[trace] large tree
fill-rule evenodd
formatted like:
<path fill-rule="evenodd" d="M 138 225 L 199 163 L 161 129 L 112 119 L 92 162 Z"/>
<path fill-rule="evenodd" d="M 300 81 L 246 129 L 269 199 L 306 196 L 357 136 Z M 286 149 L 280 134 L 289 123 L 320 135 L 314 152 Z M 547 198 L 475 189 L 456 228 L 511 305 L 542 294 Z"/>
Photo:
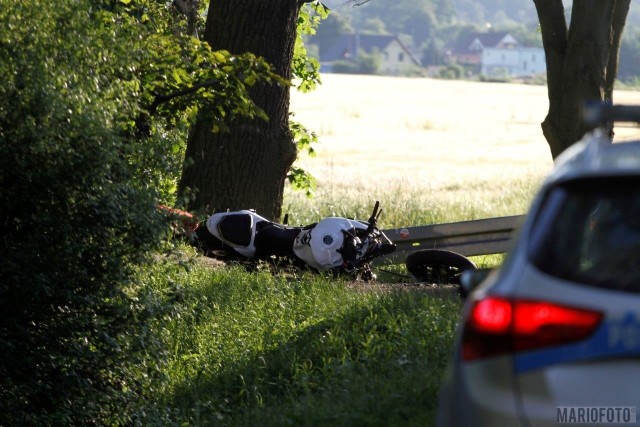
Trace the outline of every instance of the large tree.
<path fill-rule="evenodd" d="M 556 157 L 568 147 L 580 139 L 590 128 L 582 121 L 582 107 L 586 101 L 603 101 L 612 102 L 614 85 L 617 72 L 620 43 L 629 7 L 630 0 L 586 0 L 574 1 L 571 13 L 570 25 L 567 24 L 562 0 L 534 0 L 539 19 L 546 58 L 549 105 L 548 114 L 542 124 L 543 133 L 549 144 L 552 156 Z M 609 123 L 608 131 L 613 137 L 613 125 Z"/>
<path fill-rule="evenodd" d="M 195 196 L 189 205 L 191 209 L 208 212 L 251 208 L 268 217 L 275 219 L 280 217 L 285 179 L 289 170 L 297 155 L 296 145 L 289 127 L 289 113 L 290 95 L 288 86 L 258 83 L 250 91 L 251 98 L 267 115 L 269 119 L 239 117 L 232 120 L 225 131 L 217 131 L 211 123 L 218 111 L 202 110 L 191 130 L 187 144 L 185 164 L 178 191 L 184 196 L 194 190 Z M 290 81 L 292 74 L 292 61 L 297 33 L 297 27 L 301 6 L 308 1 L 298 0 L 210 0 L 204 35 L 205 41 L 209 43 L 213 50 L 226 50 L 234 54 L 250 52 L 266 59 L 274 71 L 285 79 Z"/>

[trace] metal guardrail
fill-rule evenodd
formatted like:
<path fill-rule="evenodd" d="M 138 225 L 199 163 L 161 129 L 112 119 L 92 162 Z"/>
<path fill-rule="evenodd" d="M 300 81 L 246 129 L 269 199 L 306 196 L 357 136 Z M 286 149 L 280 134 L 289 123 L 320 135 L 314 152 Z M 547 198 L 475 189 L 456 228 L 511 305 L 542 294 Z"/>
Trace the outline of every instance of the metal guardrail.
<path fill-rule="evenodd" d="M 392 254 L 379 260 L 383 263 L 403 263 L 409 253 L 424 249 L 437 249 L 453 251 L 465 256 L 486 255 L 506 252 L 509 248 L 510 241 L 514 231 L 523 221 L 524 216 L 518 215 L 460 222 L 400 228 L 383 230 L 390 240 L 398 246 Z"/>

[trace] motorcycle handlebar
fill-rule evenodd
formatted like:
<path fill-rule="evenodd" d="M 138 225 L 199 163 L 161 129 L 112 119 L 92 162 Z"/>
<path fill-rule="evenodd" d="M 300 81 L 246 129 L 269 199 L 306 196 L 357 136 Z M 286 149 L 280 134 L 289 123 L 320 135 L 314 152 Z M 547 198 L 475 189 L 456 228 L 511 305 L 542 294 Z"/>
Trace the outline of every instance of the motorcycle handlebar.
<path fill-rule="evenodd" d="M 379 210 L 380 202 L 376 200 L 373 211 L 368 221 L 369 226 L 367 232 L 371 233 L 375 227 L 377 222 L 377 220 L 380 214 Z"/>

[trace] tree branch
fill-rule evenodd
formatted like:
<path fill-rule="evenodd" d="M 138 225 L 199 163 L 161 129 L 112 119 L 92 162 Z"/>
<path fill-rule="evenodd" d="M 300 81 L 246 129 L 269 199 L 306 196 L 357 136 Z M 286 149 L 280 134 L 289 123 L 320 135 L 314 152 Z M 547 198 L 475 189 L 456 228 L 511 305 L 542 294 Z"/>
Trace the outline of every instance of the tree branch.
<path fill-rule="evenodd" d="M 369 2 L 371 0 L 349 0 L 349 2 L 353 4 L 353 8 L 354 7 L 360 6 Z"/>
<path fill-rule="evenodd" d="M 167 94 L 159 94 L 155 96 L 154 100 L 151 104 L 147 110 L 148 110 L 150 114 L 154 113 L 160 104 L 167 102 L 179 97 L 194 93 L 203 88 L 215 86 L 219 82 L 216 80 L 208 80 L 203 82 L 198 83 L 191 87 L 187 88 Z"/>

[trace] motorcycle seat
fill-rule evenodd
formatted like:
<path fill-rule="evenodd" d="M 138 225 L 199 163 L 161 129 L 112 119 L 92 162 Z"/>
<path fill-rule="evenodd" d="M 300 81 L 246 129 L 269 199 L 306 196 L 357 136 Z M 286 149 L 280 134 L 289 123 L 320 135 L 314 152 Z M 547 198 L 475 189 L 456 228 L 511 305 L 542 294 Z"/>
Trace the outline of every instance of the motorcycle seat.
<path fill-rule="evenodd" d="M 293 256 L 293 246 L 295 239 L 301 231 L 301 228 L 289 227 L 277 224 L 266 221 L 256 223 L 256 234 L 255 241 L 256 251 L 255 258 L 265 258 L 271 255 L 282 256 Z"/>
<path fill-rule="evenodd" d="M 240 246 L 247 246 L 251 244 L 252 230 L 252 218 L 249 214 L 241 213 L 232 214 L 226 215 L 218 222 L 217 227 L 218 231 L 223 238 L 233 244 Z"/>

